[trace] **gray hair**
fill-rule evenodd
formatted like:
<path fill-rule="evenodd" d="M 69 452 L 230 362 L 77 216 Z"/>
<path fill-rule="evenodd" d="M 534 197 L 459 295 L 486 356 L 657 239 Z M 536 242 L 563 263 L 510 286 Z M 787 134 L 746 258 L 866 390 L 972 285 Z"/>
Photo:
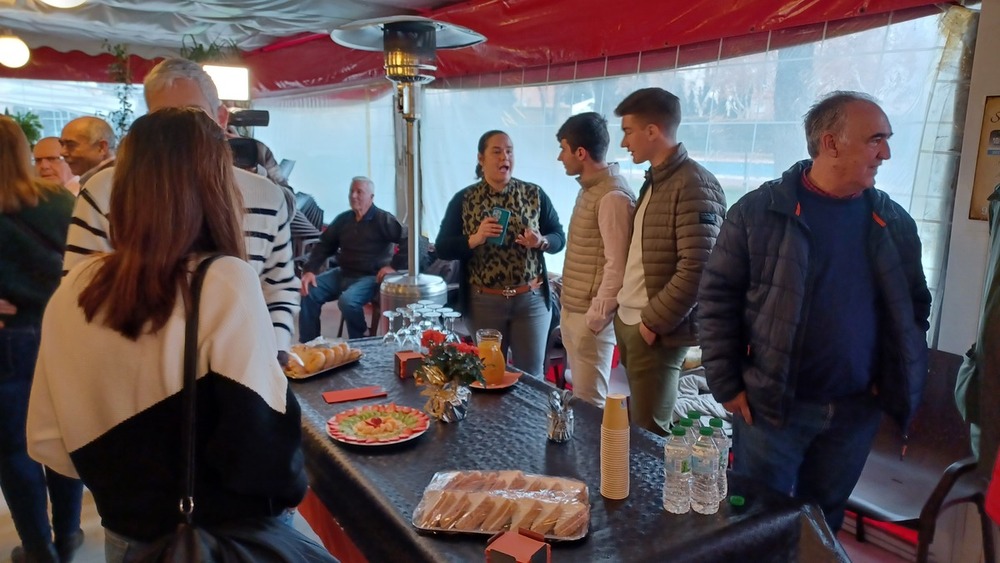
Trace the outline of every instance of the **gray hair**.
<path fill-rule="evenodd" d="M 370 191 L 374 192 L 375 186 L 373 181 L 369 178 L 365 176 L 356 176 L 351 179 L 351 184 L 356 183 L 354 182 L 364 183 L 368 185 Z"/>
<path fill-rule="evenodd" d="M 91 143 L 96 143 L 102 140 L 106 142 L 110 151 L 114 151 L 117 146 L 117 138 L 112 127 L 104 119 L 93 116 L 85 116 L 75 119 L 70 122 L 78 122 L 82 124 L 88 138 Z"/>
<path fill-rule="evenodd" d="M 144 81 L 144 92 L 157 91 L 171 87 L 175 81 L 181 79 L 190 80 L 197 84 L 201 92 L 212 108 L 217 110 L 222 104 L 215 83 L 205 70 L 198 63 L 182 58 L 166 58 L 155 66 L 147 75 Z"/>
<path fill-rule="evenodd" d="M 804 116 L 804 125 L 807 143 L 807 150 L 810 157 L 815 158 L 819 153 L 820 142 L 823 134 L 829 132 L 839 135 L 843 132 L 846 120 L 845 110 L 848 105 L 855 102 L 864 102 L 879 106 L 877 100 L 869 94 L 855 91 L 834 91 L 824 96 L 812 106 Z"/>

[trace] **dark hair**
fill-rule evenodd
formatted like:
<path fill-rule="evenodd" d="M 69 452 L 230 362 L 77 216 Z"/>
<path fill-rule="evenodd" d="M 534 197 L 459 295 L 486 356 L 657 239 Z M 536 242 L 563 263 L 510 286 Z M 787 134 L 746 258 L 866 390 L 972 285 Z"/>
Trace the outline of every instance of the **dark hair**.
<path fill-rule="evenodd" d="M 824 133 L 830 132 L 838 135 L 842 133 L 846 120 L 845 110 L 848 105 L 855 102 L 865 102 L 878 106 L 877 101 L 871 96 L 865 93 L 853 91 L 834 91 L 824 96 L 812 106 L 804 116 L 804 125 L 807 143 L 807 150 L 810 157 L 814 158 L 818 155 L 821 138 Z"/>
<path fill-rule="evenodd" d="M 246 259 L 241 223 L 242 199 L 235 183 L 230 149 L 220 126 L 200 108 L 165 108 L 137 119 L 124 139 L 115 165 L 109 211 L 110 241 L 115 250 L 99 262 L 97 272 L 77 300 L 90 323 L 99 311 L 104 311 L 103 323 L 133 341 L 143 332 L 154 333 L 164 326 L 173 312 L 179 288 L 186 307 L 191 302 L 188 278 L 192 254 L 214 252 Z"/>
<path fill-rule="evenodd" d="M 581 147 L 585 149 L 593 161 L 604 162 L 610 141 L 607 122 L 605 118 L 596 112 L 586 112 L 569 117 L 556 133 L 556 138 L 560 141 L 565 140 L 573 151 Z"/>
<path fill-rule="evenodd" d="M 478 142 L 477 150 L 479 156 L 483 156 L 485 153 L 486 147 L 490 138 L 500 134 L 509 136 L 507 133 L 501 130 L 489 130 L 481 136 Z M 475 170 L 475 177 L 479 179 L 483 178 L 483 170 L 481 165 L 477 163 Z"/>
<path fill-rule="evenodd" d="M 635 115 L 647 123 L 655 124 L 667 133 L 674 133 L 681 122 L 681 112 L 679 98 L 670 92 L 658 87 L 651 87 L 638 90 L 630 94 L 616 107 L 614 112 L 616 116 L 621 117 L 628 115 Z"/>

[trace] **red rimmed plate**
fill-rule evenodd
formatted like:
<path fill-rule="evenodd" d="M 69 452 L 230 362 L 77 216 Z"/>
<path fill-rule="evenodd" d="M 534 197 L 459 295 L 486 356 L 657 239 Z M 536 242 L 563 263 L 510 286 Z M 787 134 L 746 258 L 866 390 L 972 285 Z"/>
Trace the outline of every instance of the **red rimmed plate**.
<path fill-rule="evenodd" d="M 361 406 L 339 413 L 327 421 L 327 433 L 333 439 L 347 444 L 368 446 L 396 444 L 414 439 L 427 431 L 429 424 L 429 416 L 415 408 L 391 404 Z"/>
<path fill-rule="evenodd" d="M 484 384 L 478 381 L 474 382 L 469 385 L 470 388 L 478 390 L 499 390 L 508 388 L 514 385 L 518 381 L 522 374 L 521 372 L 505 371 L 503 380 L 499 383 L 493 384 Z"/>

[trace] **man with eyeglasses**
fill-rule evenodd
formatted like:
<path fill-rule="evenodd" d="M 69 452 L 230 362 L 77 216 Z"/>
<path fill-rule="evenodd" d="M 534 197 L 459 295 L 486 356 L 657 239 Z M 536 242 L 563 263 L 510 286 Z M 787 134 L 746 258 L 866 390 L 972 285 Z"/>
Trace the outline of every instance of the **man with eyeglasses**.
<path fill-rule="evenodd" d="M 116 137 L 110 125 L 102 119 L 90 116 L 84 116 L 71 121 L 64 126 L 60 140 L 61 154 L 73 173 L 80 177 L 79 183 L 82 187 L 97 172 L 112 165 L 114 160 L 116 144 Z"/>
<path fill-rule="evenodd" d="M 38 141 L 33 148 L 33 159 L 36 173 L 40 178 L 61 184 L 76 196 L 79 192 L 80 186 L 77 178 L 61 155 L 60 139 L 56 137 L 45 137 Z"/>

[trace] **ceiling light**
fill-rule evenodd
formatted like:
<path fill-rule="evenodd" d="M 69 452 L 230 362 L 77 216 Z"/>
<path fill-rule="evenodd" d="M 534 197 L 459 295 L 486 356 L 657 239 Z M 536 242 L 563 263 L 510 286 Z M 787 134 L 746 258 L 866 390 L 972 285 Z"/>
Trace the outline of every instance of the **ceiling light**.
<path fill-rule="evenodd" d="M 19 38 L 8 32 L 4 35 L 0 35 L 0 64 L 12 68 L 19 68 L 24 66 L 29 61 L 30 53 L 28 46 Z"/>
<path fill-rule="evenodd" d="M 81 5 L 88 0 L 38 0 L 42 3 L 56 8 L 73 8 Z"/>
<path fill-rule="evenodd" d="M 211 65 L 206 64 L 202 66 L 212 79 L 218 90 L 220 100 L 239 101 L 245 101 L 250 99 L 249 92 L 249 75 L 247 67 Z"/>

